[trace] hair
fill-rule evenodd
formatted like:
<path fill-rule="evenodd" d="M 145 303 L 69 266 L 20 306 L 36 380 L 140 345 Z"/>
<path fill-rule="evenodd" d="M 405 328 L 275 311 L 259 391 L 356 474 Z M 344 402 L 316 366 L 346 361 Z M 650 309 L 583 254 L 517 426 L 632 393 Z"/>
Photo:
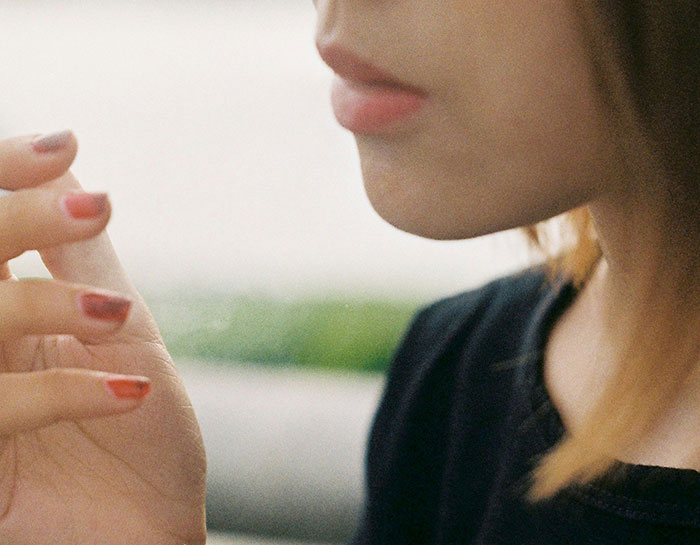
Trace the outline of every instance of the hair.
<path fill-rule="evenodd" d="M 597 87 L 613 122 L 627 170 L 635 181 L 661 191 L 678 224 L 684 224 L 685 232 L 660 233 L 660 240 L 692 240 L 700 229 L 700 185 L 698 176 L 700 125 L 698 98 L 700 75 L 700 2 L 693 0 L 573 0 L 590 55 Z M 570 484 L 586 484 L 600 477 L 624 476 L 624 468 L 614 456 L 631 446 L 651 430 L 663 412 L 678 395 L 683 384 L 700 360 L 697 336 L 700 324 L 690 321 L 692 297 L 678 294 L 698 294 L 698 287 L 691 285 L 691 275 L 686 273 L 678 284 L 679 270 L 668 271 L 664 263 L 637 256 L 647 272 L 643 284 L 635 287 L 637 296 L 627 304 L 635 319 L 624 325 L 625 341 L 615 353 L 616 370 L 577 430 L 567 431 L 561 441 L 539 459 L 532 473 L 533 481 L 527 497 L 532 502 L 549 498 Z M 558 218 L 574 242 L 555 251 L 544 222 L 523 229 L 530 243 L 546 253 L 551 278 L 562 274 L 580 288 L 585 284 L 603 256 L 589 209 L 585 205 Z M 700 258 L 681 247 L 678 252 L 686 251 L 684 264 L 700 270 Z M 663 179 L 662 188 L 650 185 Z"/>

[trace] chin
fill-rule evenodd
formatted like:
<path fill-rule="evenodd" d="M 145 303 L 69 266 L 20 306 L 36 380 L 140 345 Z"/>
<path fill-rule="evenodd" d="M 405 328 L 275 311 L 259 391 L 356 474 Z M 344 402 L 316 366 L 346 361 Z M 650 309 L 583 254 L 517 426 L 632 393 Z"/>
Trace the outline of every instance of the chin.
<path fill-rule="evenodd" d="M 402 231 L 428 239 L 439 240 L 460 240 L 478 237 L 516 226 L 512 221 L 503 221 L 508 219 L 517 221 L 525 218 L 514 217 L 515 207 L 504 206 L 504 200 L 494 188 L 493 184 L 480 182 L 478 175 L 459 161 L 449 165 L 439 164 L 424 152 L 422 145 L 408 145 L 413 143 L 410 138 L 399 140 L 382 140 L 363 137 L 357 140 L 365 193 L 376 213 L 387 222 Z"/>
<path fill-rule="evenodd" d="M 471 184 L 464 181 L 444 192 L 445 186 L 440 185 L 441 180 L 431 180 L 416 175 L 410 178 L 393 176 L 376 176 L 369 172 L 363 172 L 364 187 L 369 200 L 376 213 L 387 222 L 402 231 L 428 239 L 439 240 L 459 240 L 470 239 L 537 223 L 551 218 L 585 203 L 580 200 L 568 199 L 531 202 L 516 191 L 510 194 L 506 191 L 499 192 L 490 187 L 478 192 L 478 184 Z"/>
<path fill-rule="evenodd" d="M 369 199 L 374 209 L 381 218 L 396 228 L 404 232 L 424 238 L 435 240 L 458 240 L 467 239 L 479 236 L 479 233 L 457 229 L 451 229 L 447 228 L 439 222 L 431 221 L 426 218 L 420 217 L 416 217 L 415 210 L 408 211 L 390 206 L 385 206 Z"/>
<path fill-rule="evenodd" d="M 473 238 L 494 232 L 497 228 L 491 223 L 472 217 L 470 221 L 461 220 L 448 203 L 435 201 L 427 196 L 421 197 L 421 192 L 406 191 L 391 185 L 376 182 L 376 180 L 365 178 L 364 182 L 365 190 L 371 205 L 377 214 L 384 220 L 401 231 L 428 239 L 439 240 L 459 240 Z"/>

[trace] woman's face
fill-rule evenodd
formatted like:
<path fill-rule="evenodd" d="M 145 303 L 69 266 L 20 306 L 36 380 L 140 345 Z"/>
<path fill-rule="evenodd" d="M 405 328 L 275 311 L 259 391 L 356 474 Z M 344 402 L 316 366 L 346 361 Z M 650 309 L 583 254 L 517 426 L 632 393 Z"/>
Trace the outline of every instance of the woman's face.
<path fill-rule="evenodd" d="M 598 93 L 573 4 L 562 0 L 315 0 L 318 15 L 317 42 L 322 56 L 337 70 L 345 73 L 346 85 L 333 102 L 340 121 L 354 127 L 366 191 L 374 208 L 382 217 L 402 230 L 437 239 L 468 238 L 540 221 L 592 200 L 615 180 L 616 153 L 608 119 Z M 371 99 L 380 90 L 375 83 L 347 82 L 359 74 L 370 80 L 366 67 L 347 71 L 347 59 L 338 57 L 338 50 L 349 51 L 424 97 L 420 100 L 399 94 L 377 106 Z M 414 112 L 387 123 L 387 106 L 390 116 L 393 110 Z"/>

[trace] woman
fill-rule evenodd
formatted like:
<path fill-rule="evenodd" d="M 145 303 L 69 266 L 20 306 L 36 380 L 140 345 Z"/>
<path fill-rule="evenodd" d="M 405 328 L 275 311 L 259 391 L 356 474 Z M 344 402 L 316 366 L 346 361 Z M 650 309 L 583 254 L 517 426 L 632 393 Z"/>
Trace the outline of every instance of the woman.
<path fill-rule="evenodd" d="M 401 2 L 317 0 L 319 53 L 336 73 L 332 101 L 338 122 L 355 133 L 367 193 L 377 213 L 401 229 L 432 239 L 460 239 L 533 224 L 567 211 L 577 239 L 574 248 L 552 258 L 550 272 L 538 267 L 433 305 L 419 313 L 396 356 L 369 443 L 366 513 L 354 543 L 430 543 L 451 544 L 700 543 L 700 302 L 699 111 L 698 102 L 700 6 L 695 2 L 537 0 L 524 2 L 406 0 Z M 531 226 L 527 231 L 537 242 L 547 231 Z"/>
<path fill-rule="evenodd" d="M 535 0 L 524 2 L 441 0 L 317 0 L 319 53 L 338 74 L 332 97 L 338 121 L 356 134 L 366 189 L 375 210 L 398 228 L 433 239 L 467 238 L 535 223 L 567 211 L 577 239 L 574 249 L 552 259 L 554 275 L 538 267 L 427 307 L 415 319 L 396 356 L 369 444 L 367 509 L 355 543 L 465 544 L 700 543 L 700 446 L 696 436 L 700 418 L 699 319 L 698 124 L 698 6 L 693 2 Z M 66 224 L 66 199 L 51 228 L 60 241 L 42 233 L 28 241 L 7 226 L 3 237 L 14 242 L 4 259 L 26 248 L 40 248 L 54 277 L 66 283 L 41 284 L 52 293 L 83 293 L 87 285 L 114 289 L 133 298 L 131 313 L 119 330 L 126 304 L 112 299 L 110 332 L 66 310 L 74 300 L 63 298 L 63 320 L 46 318 L 30 305 L 39 298 L 31 283 L 17 295 L 19 281 L 1 284 L 11 295 L 2 316 L 20 315 L 19 325 L 6 328 L 5 362 L 15 370 L 34 370 L 33 355 L 42 367 L 75 366 L 83 371 L 5 376 L 6 398 L 22 403 L 32 394 L 26 424 L 6 426 L 4 501 L 6 515 L 0 521 L 2 543 L 202 543 L 203 461 L 197 428 L 148 313 L 123 276 L 105 238 L 82 241 L 103 227 L 108 210 Z M 29 204 L 7 201 L 77 187 L 68 173 L 47 184 L 69 165 L 75 146 L 71 138 L 49 156 L 29 150 L 27 140 L 5 145 L 21 152 L 2 171 L 2 187 L 43 184 L 0 200 L 19 217 L 9 224 L 30 226 Z M 152 385 L 150 396 L 119 407 L 97 387 L 107 378 L 84 369 L 126 373 Z M 11 340 L 21 333 L 72 333 L 86 342 L 51 337 Z M 27 524 L 38 512 L 37 500 L 51 523 L 33 531 Z M 21 389 L 29 381 L 65 380 L 64 385 Z M 92 420 L 76 419 L 131 410 L 128 414 Z M 530 226 L 528 233 L 541 242 L 546 231 Z M 81 383 L 73 396 L 57 395 Z"/>

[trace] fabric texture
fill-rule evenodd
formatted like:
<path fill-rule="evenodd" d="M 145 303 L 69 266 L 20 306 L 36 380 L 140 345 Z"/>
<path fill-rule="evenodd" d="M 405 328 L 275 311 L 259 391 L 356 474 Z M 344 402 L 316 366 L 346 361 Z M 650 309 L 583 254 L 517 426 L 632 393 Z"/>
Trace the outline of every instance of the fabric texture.
<path fill-rule="evenodd" d="M 693 470 L 628 464 L 621 464 L 625 471 L 622 479 L 601 478 L 590 484 L 570 486 L 546 502 L 530 505 L 523 498 L 535 460 L 560 440 L 565 428 L 543 382 L 543 354 L 552 325 L 578 294 L 573 285 L 560 278 L 550 284 L 543 265 L 491 282 L 481 288 L 436 302 L 416 315 L 394 358 L 368 443 L 365 512 L 352 544 L 517 545 L 569 545 L 700 544 L 700 473 Z"/>

